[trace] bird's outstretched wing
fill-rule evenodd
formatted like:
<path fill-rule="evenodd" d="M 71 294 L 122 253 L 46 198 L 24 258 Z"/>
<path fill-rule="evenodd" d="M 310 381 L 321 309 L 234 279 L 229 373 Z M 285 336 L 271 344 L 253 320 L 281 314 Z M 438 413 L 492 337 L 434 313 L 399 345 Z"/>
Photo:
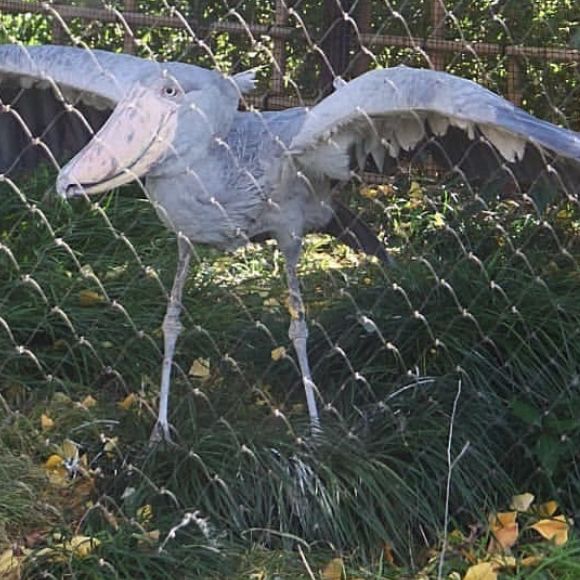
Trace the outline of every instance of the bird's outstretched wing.
<path fill-rule="evenodd" d="M 5 174 L 32 167 L 42 160 L 47 160 L 56 166 L 81 149 L 104 123 L 115 106 L 140 78 L 149 77 L 155 72 L 170 75 L 181 83 L 189 84 L 211 78 L 217 72 L 183 63 L 160 63 L 128 55 L 92 49 L 58 46 L 28 46 L 14 45 L 0 45 L 0 173 Z M 231 77 L 241 93 L 253 88 L 253 75 L 250 71 Z"/>
<path fill-rule="evenodd" d="M 290 144 L 287 162 L 307 176 L 324 176 L 344 180 L 349 179 L 356 161 L 363 168 L 370 155 L 379 169 L 401 157 L 411 158 L 420 153 L 430 154 L 438 164 L 463 174 L 469 180 L 485 181 L 498 172 L 511 176 L 517 181 L 531 182 L 548 173 L 563 181 L 565 186 L 575 181 L 580 172 L 580 134 L 535 118 L 497 95 L 473 82 L 449 74 L 423 69 L 399 67 L 371 71 L 343 85 L 334 93 L 308 111 L 305 122 Z"/>

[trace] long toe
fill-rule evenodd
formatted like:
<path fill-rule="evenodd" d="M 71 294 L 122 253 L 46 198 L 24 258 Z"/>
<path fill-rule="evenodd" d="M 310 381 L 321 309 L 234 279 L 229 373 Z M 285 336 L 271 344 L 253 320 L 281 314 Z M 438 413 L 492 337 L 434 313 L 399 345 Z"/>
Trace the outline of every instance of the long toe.
<path fill-rule="evenodd" d="M 156 445 L 160 443 L 167 443 L 175 445 L 171 435 L 171 429 L 169 423 L 157 420 L 150 436 L 150 445 Z"/>

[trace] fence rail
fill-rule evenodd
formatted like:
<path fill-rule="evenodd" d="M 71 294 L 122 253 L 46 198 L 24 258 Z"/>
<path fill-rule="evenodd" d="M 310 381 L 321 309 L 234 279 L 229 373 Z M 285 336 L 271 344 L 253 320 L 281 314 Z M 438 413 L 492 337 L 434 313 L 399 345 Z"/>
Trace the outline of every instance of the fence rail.
<path fill-rule="evenodd" d="M 136 0 L 124 0 L 123 9 L 74 6 L 58 3 L 18 0 L 0 0 L 0 11 L 11 14 L 28 13 L 43 14 L 52 20 L 52 40 L 56 43 L 66 42 L 64 31 L 67 22 L 73 19 L 120 24 L 124 29 L 123 51 L 131 53 L 135 51 L 135 37 L 132 27 L 164 27 L 189 31 L 193 38 L 200 39 L 208 35 L 225 32 L 250 38 L 268 35 L 273 41 L 273 56 L 276 63 L 269 83 L 268 94 L 253 98 L 253 104 L 263 103 L 266 98 L 269 108 L 282 108 L 297 104 L 299 98 L 284 95 L 284 78 L 286 70 L 286 42 L 302 34 L 314 50 L 319 49 L 309 30 L 288 26 L 292 16 L 296 15 L 294 9 L 284 0 L 276 0 L 272 25 L 221 20 L 209 23 L 199 21 L 176 10 L 167 15 L 156 15 L 139 13 Z M 387 47 L 410 49 L 424 56 L 431 67 L 444 70 L 446 57 L 453 54 L 467 54 L 476 57 L 491 57 L 502 56 L 507 59 L 508 79 L 506 97 L 519 105 L 522 97 L 520 65 L 522 59 L 533 59 L 551 62 L 580 63 L 580 49 L 506 44 L 446 39 L 446 18 L 448 13 L 443 0 L 431 0 L 430 22 L 431 34 L 424 38 L 410 35 L 375 34 L 370 31 L 371 4 L 366 2 L 366 9 L 354 17 L 349 16 L 356 26 L 356 40 L 364 55 L 370 48 Z M 329 42 L 328 36 L 341 35 L 340 24 L 328 33 L 324 53 L 331 74 L 340 74 L 344 66 L 336 56 L 336 44 Z M 371 59 L 362 57 L 353 72 L 358 75 L 367 68 Z M 307 98 L 300 103 L 310 104 Z"/>

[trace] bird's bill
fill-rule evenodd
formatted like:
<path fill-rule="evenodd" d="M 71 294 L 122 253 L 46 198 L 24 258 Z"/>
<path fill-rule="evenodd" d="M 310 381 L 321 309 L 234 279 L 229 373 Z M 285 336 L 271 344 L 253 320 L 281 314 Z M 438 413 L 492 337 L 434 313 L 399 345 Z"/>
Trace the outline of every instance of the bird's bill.
<path fill-rule="evenodd" d="M 150 89 L 138 84 L 117 106 L 108 120 L 87 145 L 66 165 L 61 169 L 57 181 L 57 192 L 64 197 L 104 192 L 143 177 L 171 148 L 177 125 L 177 118 L 175 105 L 163 99 Z"/>

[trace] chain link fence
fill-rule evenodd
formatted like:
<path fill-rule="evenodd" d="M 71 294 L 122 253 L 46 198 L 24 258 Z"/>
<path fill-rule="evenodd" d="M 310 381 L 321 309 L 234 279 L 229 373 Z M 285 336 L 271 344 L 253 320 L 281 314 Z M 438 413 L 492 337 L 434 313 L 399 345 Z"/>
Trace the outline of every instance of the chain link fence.
<path fill-rule="evenodd" d="M 506 507 L 512 494 L 530 491 L 543 500 L 556 499 L 567 518 L 579 510 L 579 268 L 578 170 L 551 156 L 536 155 L 534 172 L 522 171 L 478 137 L 477 148 L 456 133 L 448 148 L 411 147 L 397 159 L 369 156 L 341 187 L 342 222 L 306 237 L 298 270 L 309 333 L 307 347 L 321 427 L 312 431 L 302 385 L 304 372 L 287 331 L 291 320 L 302 320 L 295 288 L 288 292 L 282 248 L 262 234 L 232 253 L 196 243 L 182 299 L 181 330 L 173 362 L 169 416 L 173 443 L 151 447 L 148 438 L 157 416 L 164 349 L 164 319 L 178 260 L 176 234 L 162 224 L 164 201 L 147 198 L 156 179 L 65 202 L 54 191 L 58 169 L 107 121 L 112 105 L 61 94 L 79 120 L 74 134 L 58 130 L 63 104 L 52 110 L 41 99 L 55 87 L 13 82 L 20 72 L 6 73 L 0 56 L 3 135 L 0 151 L 4 164 L 0 187 L 0 439 L 7 486 L 19 482 L 11 502 L 23 510 L 0 507 L 0 545 L 12 545 L 20 571 L 34 577 L 48 570 L 56 577 L 162 577 L 169 570 L 178 577 L 250 577 L 256 562 L 238 556 L 242 546 L 294 550 L 300 573 L 313 578 L 308 559 L 339 554 L 372 567 L 380 560 L 430 578 L 464 570 L 449 534 L 463 530 L 462 545 L 487 544 L 486 512 Z M 256 88 L 241 97 L 240 111 L 267 124 L 273 111 L 314 105 L 370 69 L 401 65 L 447 72 L 476 81 L 539 118 L 580 131 L 580 10 L 574 1 L 522 1 L 362 0 L 223 2 L 153 0 L 46 2 L 0 0 L 0 31 L 2 43 L 37 44 L 73 45 L 89 56 L 98 48 L 161 62 L 176 60 L 233 75 L 256 67 Z M 246 147 L 223 138 L 230 155 L 243 160 Z M 32 123 L 53 114 L 52 130 Z M 92 74 L 90 66 L 73 70 L 72 77 Z M 160 124 L 156 140 L 163 143 L 168 125 Z M 145 109 L 139 120 L 146 125 L 154 114 Z M 249 177 L 259 182 L 268 167 Z M 202 189 L 216 177 L 209 171 Z"/>

